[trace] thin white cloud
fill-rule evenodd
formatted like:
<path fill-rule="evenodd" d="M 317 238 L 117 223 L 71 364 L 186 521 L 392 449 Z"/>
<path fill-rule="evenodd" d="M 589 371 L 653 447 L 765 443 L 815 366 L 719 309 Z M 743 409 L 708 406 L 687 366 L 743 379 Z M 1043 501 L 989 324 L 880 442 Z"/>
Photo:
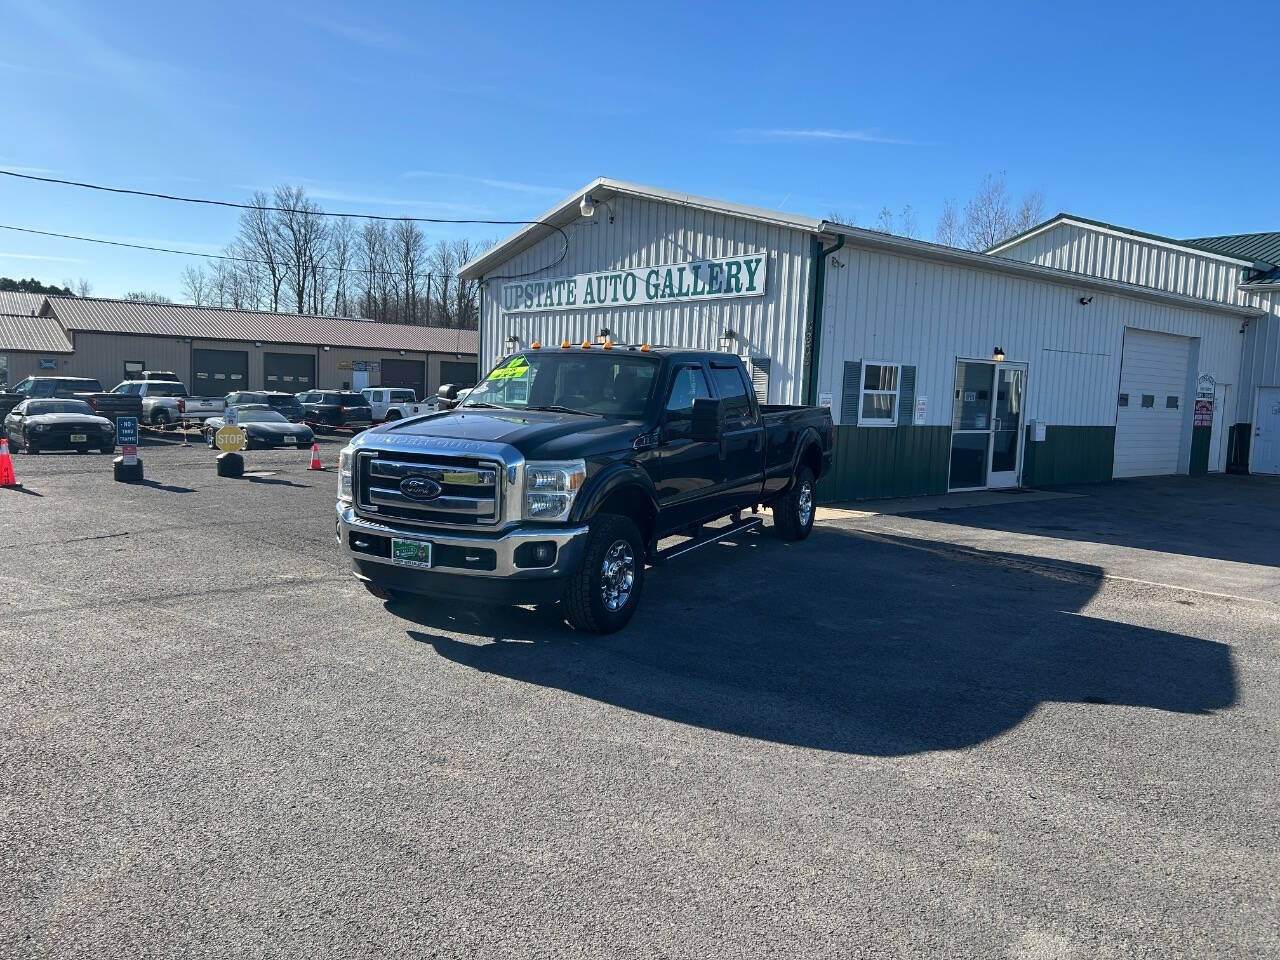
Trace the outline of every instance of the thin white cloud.
<path fill-rule="evenodd" d="M 0 161 L 0 168 L 17 173 L 36 175 L 46 175 L 54 172 L 53 169 L 34 166 L 13 165 L 6 162 Z"/>
<path fill-rule="evenodd" d="M 307 187 L 307 196 L 313 199 L 347 204 L 402 208 L 411 208 L 485 217 L 491 217 L 494 211 L 469 204 L 444 201 L 424 200 L 371 195 L 319 188 Z M 360 212 L 358 211 L 337 211 L 341 212 Z"/>
<path fill-rule="evenodd" d="M 922 145 L 915 141 L 884 135 L 873 129 L 799 128 L 768 128 L 766 129 L 749 129 L 737 131 L 740 136 L 759 140 L 780 141 L 836 141 L 896 145 Z"/>
<path fill-rule="evenodd" d="M 406 179 L 449 179 L 478 185 L 493 189 L 532 194 L 541 194 L 562 196 L 570 192 L 564 187 L 544 185 L 446 172 L 425 170 L 409 170 L 401 176 Z"/>
<path fill-rule="evenodd" d="M 85 262 L 79 258 L 42 255 L 12 252 L 0 252 L 0 259 L 7 259 L 29 261 L 40 261 L 70 263 L 80 263 Z"/>
<path fill-rule="evenodd" d="M 312 26 L 338 39 L 371 49 L 399 52 L 409 48 L 401 36 L 373 29 L 357 24 L 325 18 L 307 18 Z"/>

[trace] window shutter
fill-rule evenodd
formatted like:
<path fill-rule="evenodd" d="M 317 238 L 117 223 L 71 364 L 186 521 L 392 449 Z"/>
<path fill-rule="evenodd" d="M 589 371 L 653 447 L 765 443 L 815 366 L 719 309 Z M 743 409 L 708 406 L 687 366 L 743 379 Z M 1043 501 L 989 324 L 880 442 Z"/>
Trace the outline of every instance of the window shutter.
<path fill-rule="evenodd" d="M 770 357 L 751 357 L 751 379 L 753 390 L 759 404 L 768 404 L 770 370 L 771 364 Z"/>
<path fill-rule="evenodd" d="M 845 361 L 844 366 L 840 418 L 840 424 L 856 424 L 858 420 L 858 409 L 860 401 L 861 387 L 861 361 Z"/>
<path fill-rule="evenodd" d="M 900 369 L 900 390 L 898 416 L 898 426 L 912 426 L 914 414 L 916 367 L 904 365 Z"/>

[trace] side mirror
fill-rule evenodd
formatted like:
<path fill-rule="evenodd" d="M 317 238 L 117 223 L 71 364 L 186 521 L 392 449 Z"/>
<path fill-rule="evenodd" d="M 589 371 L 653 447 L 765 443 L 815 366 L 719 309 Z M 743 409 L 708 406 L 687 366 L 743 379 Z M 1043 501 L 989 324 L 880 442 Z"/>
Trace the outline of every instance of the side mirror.
<path fill-rule="evenodd" d="M 448 400 L 453 401 L 457 399 L 458 387 L 454 384 L 442 384 L 437 391 L 437 396 L 442 400 Z"/>
<path fill-rule="evenodd" d="M 691 437 L 695 442 L 708 442 L 721 443 L 725 430 L 725 417 L 722 402 L 719 398 L 695 398 L 693 406 Z"/>

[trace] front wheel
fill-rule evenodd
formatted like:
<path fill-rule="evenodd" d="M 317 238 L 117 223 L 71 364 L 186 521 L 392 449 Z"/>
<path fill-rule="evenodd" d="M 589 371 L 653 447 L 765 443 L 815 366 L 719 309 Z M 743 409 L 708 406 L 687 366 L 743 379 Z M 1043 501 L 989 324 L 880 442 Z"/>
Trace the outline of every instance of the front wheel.
<path fill-rule="evenodd" d="M 170 413 L 165 409 L 161 408 L 154 411 L 152 415 L 152 425 L 162 429 L 166 429 L 170 422 Z"/>
<path fill-rule="evenodd" d="M 811 531 L 816 510 L 814 499 L 814 479 L 812 471 L 807 467 L 801 467 L 798 471 L 793 484 L 788 492 L 772 504 L 774 526 L 780 536 L 785 540 L 796 541 L 805 539 Z"/>
<path fill-rule="evenodd" d="M 565 616 L 574 629 L 601 634 L 613 633 L 626 625 L 638 607 L 645 575 L 645 549 L 640 531 L 629 517 L 604 513 L 591 523 L 583 566 L 567 583 L 563 600 Z"/>

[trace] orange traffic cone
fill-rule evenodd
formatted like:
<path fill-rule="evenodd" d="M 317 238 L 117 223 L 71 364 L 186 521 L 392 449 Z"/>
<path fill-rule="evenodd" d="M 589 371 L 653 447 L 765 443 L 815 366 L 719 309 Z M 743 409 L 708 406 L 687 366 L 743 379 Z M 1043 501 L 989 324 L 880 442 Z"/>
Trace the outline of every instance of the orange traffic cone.
<path fill-rule="evenodd" d="M 315 471 L 323 470 L 319 453 L 318 443 L 313 442 L 311 454 L 311 459 L 309 469 Z"/>
<path fill-rule="evenodd" d="M 7 439 L 0 437 L 0 487 L 20 488 L 21 484 L 17 481 L 10 454 Z"/>

